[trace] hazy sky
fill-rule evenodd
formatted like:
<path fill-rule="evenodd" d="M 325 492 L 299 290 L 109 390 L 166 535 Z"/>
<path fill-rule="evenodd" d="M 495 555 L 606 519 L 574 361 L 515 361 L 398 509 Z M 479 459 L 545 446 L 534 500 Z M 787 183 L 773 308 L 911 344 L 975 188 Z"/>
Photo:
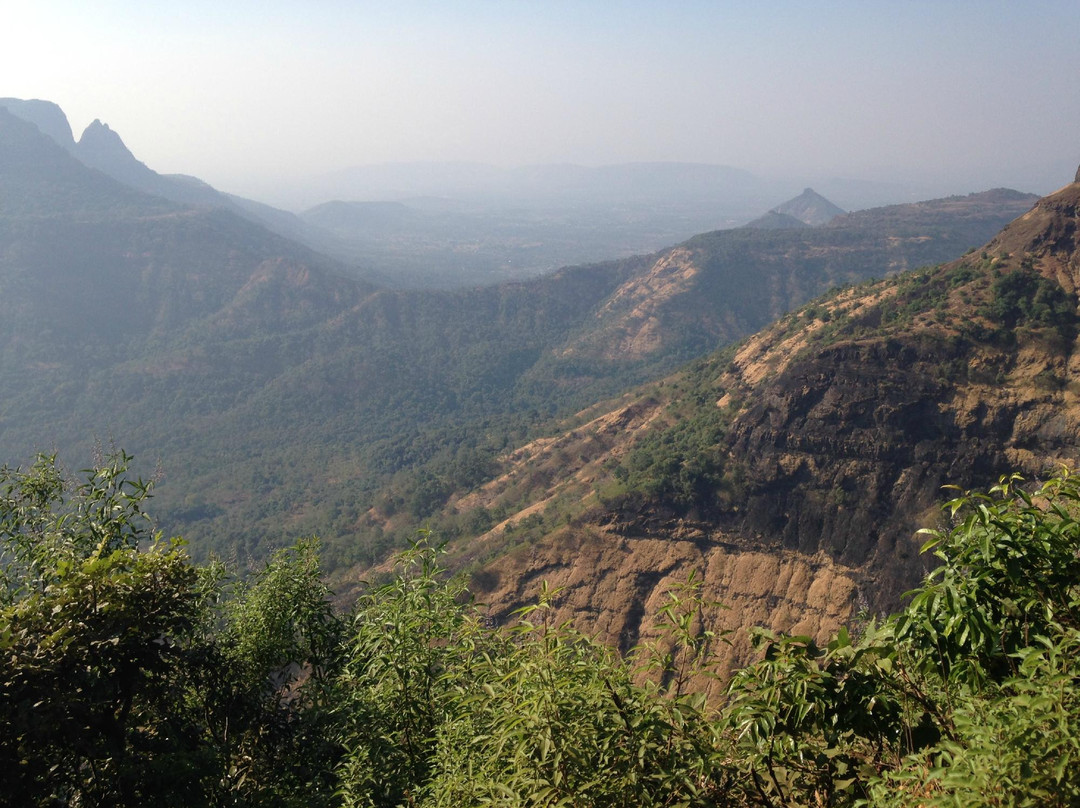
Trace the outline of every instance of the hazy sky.
<path fill-rule="evenodd" d="M 351 165 L 392 161 L 464 160 L 509 165 L 569 161 L 589 165 L 635 161 L 721 162 L 761 173 L 785 172 L 869 178 L 936 177 L 957 182 L 956 192 L 1002 185 L 1043 192 L 1068 181 L 1080 159 L 1080 1 L 974 2 L 970 0 L 811 2 L 617 2 L 501 0 L 497 2 L 318 0 L 185 0 L 171 4 L 104 0 L 0 0 L 0 96 L 50 99 L 63 106 L 77 135 L 95 117 L 111 125 L 137 156 L 159 171 L 194 174 L 225 190 L 256 195 L 272 177 L 292 178 Z"/>

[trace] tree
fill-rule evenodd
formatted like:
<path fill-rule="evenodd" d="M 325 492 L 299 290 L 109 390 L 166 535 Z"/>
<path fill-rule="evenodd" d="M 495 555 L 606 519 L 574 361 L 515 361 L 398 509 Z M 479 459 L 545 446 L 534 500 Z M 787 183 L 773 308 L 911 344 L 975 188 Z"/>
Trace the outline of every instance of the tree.
<path fill-rule="evenodd" d="M 222 565 L 194 566 L 179 539 L 167 540 L 154 531 L 142 508 L 151 486 L 126 474 L 129 457 L 121 452 L 69 490 L 53 457 L 40 457 L 30 470 L 0 470 L 0 595 L 0 770 L 4 771 L 4 799 L 15 805 L 107 805 L 318 804 L 320 793 L 329 798 L 333 785 L 317 774 L 310 758 L 328 749 L 317 741 L 320 711 L 299 680 L 333 661 L 325 651 L 337 626 L 329 611 L 310 543 L 275 558 L 265 570 L 230 594 Z M 259 622 L 267 603 L 277 610 Z"/>

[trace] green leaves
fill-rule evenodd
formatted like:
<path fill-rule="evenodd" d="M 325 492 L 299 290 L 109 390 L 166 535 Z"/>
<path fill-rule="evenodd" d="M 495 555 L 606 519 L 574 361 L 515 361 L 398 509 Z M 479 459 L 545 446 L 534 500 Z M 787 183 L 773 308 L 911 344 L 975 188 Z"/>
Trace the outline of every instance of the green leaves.
<path fill-rule="evenodd" d="M 221 804 L 315 805 L 329 797 L 327 765 L 335 756 L 319 726 L 323 713 L 314 697 L 315 675 L 330 663 L 339 641 L 321 583 L 314 546 L 307 543 L 277 558 L 230 599 L 222 566 L 194 567 L 179 540 L 163 541 L 141 510 L 151 487 L 126 475 L 127 456 L 120 453 L 73 485 L 65 484 L 53 458 L 43 456 L 28 472 L 6 469 L 0 475 L 0 556 L 4 563 L 4 599 L 0 606 L 0 765 L 5 781 L 4 799 L 14 804 L 156 805 L 173 806 Z"/>
<path fill-rule="evenodd" d="M 400 560 L 398 578 L 362 597 L 357 607 L 349 659 L 342 682 L 343 744 L 349 751 L 340 772 L 346 805 L 458 805 L 601 806 L 708 805 L 723 768 L 716 753 L 715 730 L 702 697 L 659 692 L 655 685 L 636 681 L 634 670 L 612 651 L 565 626 L 551 625 L 546 619 L 551 592 L 518 614 L 518 623 L 503 631 L 487 626 L 457 580 L 445 580 L 432 548 L 420 543 Z M 700 605 L 695 584 L 673 597 L 661 620 L 674 627 L 690 627 L 681 638 L 697 643 L 681 661 L 693 668 L 707 663 L 704 634 L 691 625 Z"/>
<path fill-rule="evenodd" d="M 16 804 L 458 806 L 633 806 L 1080 805 L 1080 499 L 1080 480 L 1065 472 L 1032 491 L 1012 477 L 984 493 L 964 493 L 945 505 L 955 527 L 931 535 L 926 547 L 941 562 L 896 616 L 843 628 L 823 646 L 812 637 L 753 632 L 759 659 L 733 676 L 724 705 L 713 705 L 695 689 L 707 677 L 717 637 L 703 621 L 712 608 L 696 575 L 671 591 L 656 617 L 663 636 L 627 658 L 548 617 L 558 592 L 545 589 L 539 603 L 518 611 L 510 627 L 494 627 L 457 578 L 448 577 L 426 535 L 399 559 L 395 574 L 363 594 L 347 619 L 334 615 L 320 574 L 317 542 L 305 539 L 244 579 L 232 580 L 222 563 L 194 567 L 179 540 L 163 541 L 141 511 L 150 487 L 127 479 L 122 455 L 73 486 L 63 483 L 52 458 L 0 475 L 0 541 L 5 598 L 0 607 L 0 770 L 5 771 L 5 797 Z"/>
<path fill-rule="evenodd" d="M 968 493 L 945 505 L 959 524 L 949 532 L 933 534 L 926 546 L 942 561 L 922 589 L 914 593 L 904 615 L 897 620 L 897 636 L 909 644 L 921 665 L 939 669 L 939 673 L 974 685 L 989 678 L 998 680 L 1014 671 L 1013 655 L 1037 638 L 1054 632 L 1062 620 L 1075 626 L 1075 594 L 1080 575 L 1080 526 L 1073 514 L 1080 505 L 1080 482 L 1067 472 L 1030 493 L 1019 487 L 1019 477 L 1005 478 L 987 493 Z"/>

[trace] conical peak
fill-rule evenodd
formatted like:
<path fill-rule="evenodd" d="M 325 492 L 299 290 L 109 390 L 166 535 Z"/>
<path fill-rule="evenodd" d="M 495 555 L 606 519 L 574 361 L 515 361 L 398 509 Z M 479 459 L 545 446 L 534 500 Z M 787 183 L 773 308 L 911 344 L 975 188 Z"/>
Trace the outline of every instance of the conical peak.
<path fill-rule="evenodd" d="M 814 226 L 822 225 L 830 221 L 836 216 L 842 214 L 843 210 L 813 190 L 808 187 L 798 196 L 773 209 L 772 212 L 791 216 L 807 225 Z"/>

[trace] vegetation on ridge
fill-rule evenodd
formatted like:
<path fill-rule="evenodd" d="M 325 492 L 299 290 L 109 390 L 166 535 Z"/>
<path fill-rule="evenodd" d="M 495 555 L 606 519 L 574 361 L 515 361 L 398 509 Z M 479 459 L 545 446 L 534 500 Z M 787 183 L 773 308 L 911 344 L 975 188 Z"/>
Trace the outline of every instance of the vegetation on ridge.
<path fill-rule="evenodd" d="M 1031 492 L 1013 477 L 984 493 L 965 493 L 945 505 L 953 525 L 925 542 L 940 564 L 896 615 L 843 629 L 823 649 L 808 638 L 757 633 L 761 658 L 732 677 L 722 703 L 709 703 L 693 686 L 708 670 L 717 638 L 700 620 L 706 605 L 693 579 L 671 593 L 657 617 L 668 629 L 662 640 L 624 656 L 545 618 L 546 596 L 508 628 L 492 627 L 459 580 L 445 578 L 433 550 L 423 542 L 401 557 L 397 577 L 366 592 L 349 615 L 334 615 L 319 577 L 315 544 L 306 540 L 239 580 L 217 562 L 195 566 L 177 540 L 164 541 L 142 511 L 150 486 L 127 477 L 122 454 L 73 485 L 63 480 L 52 458 L 0 475 L 0 762 L 5 772 L 5 805 L 427 805 L 619 806 L 1072 805 L 1080 798 L 1080 701 L 1074 685 L 1080 675 L 1080 478 L 1064 471 Z"/>
<path fill-rule="evenodd" d="M 458 493 L 497 473 L 501 456 L 537 436 L 551 434 L 552 422 L 634 386 L 759 328 L 786 310 L 834 285 L 957 255 L 1030 206 L 1033 197 L 995 193 L 848 215 L 840 224 L 800 236 L 737 230 L 706 234 L 658 255 L 571 268 L 525 283 L 447 292 L 390 290 L 345 277 L 343 267 L 228 211 L 186 208 L 123 186 L 81 164 L 33 126 L 0 109 L 0 241 L 7 246 L 0 257 L 0 458 L 6 462 L 56 448 L 72 463 L 89 464 L 99 443 L 129 446 L 150 469 L 160 463 L 157 509 L 161 524 L 188 537 L 195 557 L 218 554 L 263 560 L 297 534 L 317 533 L 324 538 L 323 563 L 336 571 L 378 563 Z M 468 533 L 486 521 L 479 516 L 448 528 Z"/>

